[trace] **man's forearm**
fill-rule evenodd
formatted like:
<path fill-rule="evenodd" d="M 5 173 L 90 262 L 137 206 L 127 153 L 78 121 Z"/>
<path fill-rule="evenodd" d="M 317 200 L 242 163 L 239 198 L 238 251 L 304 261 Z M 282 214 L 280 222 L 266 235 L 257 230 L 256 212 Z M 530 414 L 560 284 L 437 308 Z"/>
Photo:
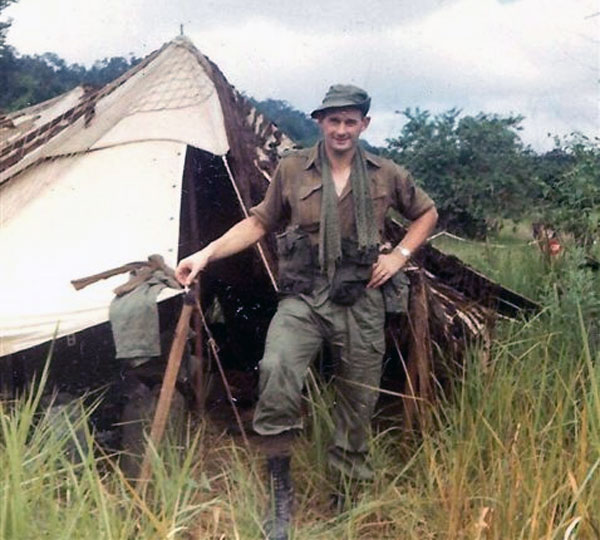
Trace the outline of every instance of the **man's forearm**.
<path fill-rule="evenodd" d="M 260 221 L 255 216 L 250 216 L 230 228 L 227 232 L 204 248 L 207 252 L 209 256 L 209 261 L 215 261 L 235 254 L 249 247 L 257 242 L 266 234 L 266 230 Z"/>
<path fill-rule="evenodd" d="M 438 217 L 437 211 L 435 208 L 431 208 L 411 223 L 405 236 L 397 247 L 403 247 L 413 253 L 424 243 L 434 230 Z"/>

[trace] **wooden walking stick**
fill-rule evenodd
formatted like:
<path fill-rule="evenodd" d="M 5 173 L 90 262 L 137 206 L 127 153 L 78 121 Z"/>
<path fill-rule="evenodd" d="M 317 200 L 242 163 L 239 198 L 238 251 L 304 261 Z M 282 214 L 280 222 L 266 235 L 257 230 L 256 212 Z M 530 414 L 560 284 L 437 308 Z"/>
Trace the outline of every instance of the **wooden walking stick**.
<path fill-rule="evenodd" d="M 156 448 L 162 439 L 165 430 L 177 378 L 189 330 L 190 319 L 195 305 L 193 290 L 188 290 L 184 295 L 184 304 L 176 327 L 175 334 L 170 351 L 161 389 L 151 429 L 149 440 L 142 464 L 140 475 L 137 481 L 137 488 L 144 494 L 151 472 L 151 459 L 152 447 Z"/>

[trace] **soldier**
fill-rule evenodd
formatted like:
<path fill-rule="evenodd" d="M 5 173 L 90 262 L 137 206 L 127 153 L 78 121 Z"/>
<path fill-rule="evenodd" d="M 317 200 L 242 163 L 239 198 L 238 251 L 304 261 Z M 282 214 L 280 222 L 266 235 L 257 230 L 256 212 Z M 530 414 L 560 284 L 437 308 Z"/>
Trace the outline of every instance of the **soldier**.
<path fill-rule="evenodd" d="M 267 335 L 264 356 L 260 363 L 259 399 L 253 418 L 253 429 L 263 437 L 272 494 L 271 513 L 264 527 L 269 539 L 287 539 L 292 500 L 290 473 L 290 448 L 294 433 L 301 429 L 301 395 L 308 367 L 323 344 L 328 343 L 335 356 L 337 367 L 336 378 L 335 431 L 329 453 L 330 466 L 341 473 L 357 479 L 368 479 L 373 475 L 366 458 L 370 423 L 378 393 L 385 344 L 384 333 L 385 306 L 381 287 L 405 265 L 413 253 L 427 238 L 436 224 L 437 216 L 433 201 L 415 184 L 409 172 L 391 161 L 368 153 L 359 146 L 359 136 L 368 128 L 370 99 L 366 91 L 351 85 L 334 85 L 328 90 L 321 105 L 310 114 L 321 127 L 322 140 L 314 147 L 292 153 L 281 160 L 263 201 L 250 210 L 250 215 L 203 249 L 180 261 L 175 275 L 182 284 L 189 285 L 210 262 L 232 255 L 252 245 L 269 232 L 286 229 L 277 239 L 281 298 Z M 402 242 L 387 254 L 380 252 L 385 214 L 392 207 L 412 222 Z"/>

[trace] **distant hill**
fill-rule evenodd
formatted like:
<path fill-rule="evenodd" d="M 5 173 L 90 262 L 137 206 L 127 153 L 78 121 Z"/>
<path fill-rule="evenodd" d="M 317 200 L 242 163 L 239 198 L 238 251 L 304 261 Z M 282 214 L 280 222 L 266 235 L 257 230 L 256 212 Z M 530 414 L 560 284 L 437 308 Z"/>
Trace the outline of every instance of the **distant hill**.
<path fill-rule="evenodd" d="M 311 119 L 308 115 L 292 107 L 288 102 L 271 98 L 260 101 L 253 98 L 249 98 L 252 104 L 271 121 L 273 122 L 298 144 L 304 147 L 313 145 L 319 139 L 319 129 L 315 121 Z"/>
<path fill-rule="evenodd" d="M 68 91 L 80 84 L 89 84 L 96 87 L 100 87 L 116 78 L 142 60 L 132 56 L 128 58 L 120 57 L 105 58 L 95 62 L 91 68 L 76 64 L 67 64 L 64 60 L 54 53 L 46 53 L 39 55 L 20 55 L 11 47 L 0 48 L 0 112 L 7 112 L 13 111 L 36 104 Z"/>

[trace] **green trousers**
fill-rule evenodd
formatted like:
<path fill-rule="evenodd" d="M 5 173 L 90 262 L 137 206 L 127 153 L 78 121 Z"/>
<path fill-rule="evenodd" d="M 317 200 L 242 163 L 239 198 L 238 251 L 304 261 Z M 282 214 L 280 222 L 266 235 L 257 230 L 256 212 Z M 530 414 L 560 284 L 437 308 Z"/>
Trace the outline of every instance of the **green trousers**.
<path fill-rule="evenodd" d="M 301 414 L 302 392 L 308 368 L 323 344 L 328 343 L 334 355 L 336 370 L 334 379 L 336 395 L 334 409 L 335 428 L 329 454 L 330 465 L 353 478 L 369 479 L 372 473 L 366 462 L 367 446 L 371 420 L 378 395 L 385 344 L 384 331 L 385 316 L 383 298 L 380 289 L 367 289 L 364 295 L 352 306 L 339 306 L 328 300 L 326 289 L 315 294 L 285 297 L 280 302 L 267 334 L 264 356 L 260 363 L 259 400 L 254 415 L 254 430 L 261 435 L 275 435 L 302 427 Z"/>

